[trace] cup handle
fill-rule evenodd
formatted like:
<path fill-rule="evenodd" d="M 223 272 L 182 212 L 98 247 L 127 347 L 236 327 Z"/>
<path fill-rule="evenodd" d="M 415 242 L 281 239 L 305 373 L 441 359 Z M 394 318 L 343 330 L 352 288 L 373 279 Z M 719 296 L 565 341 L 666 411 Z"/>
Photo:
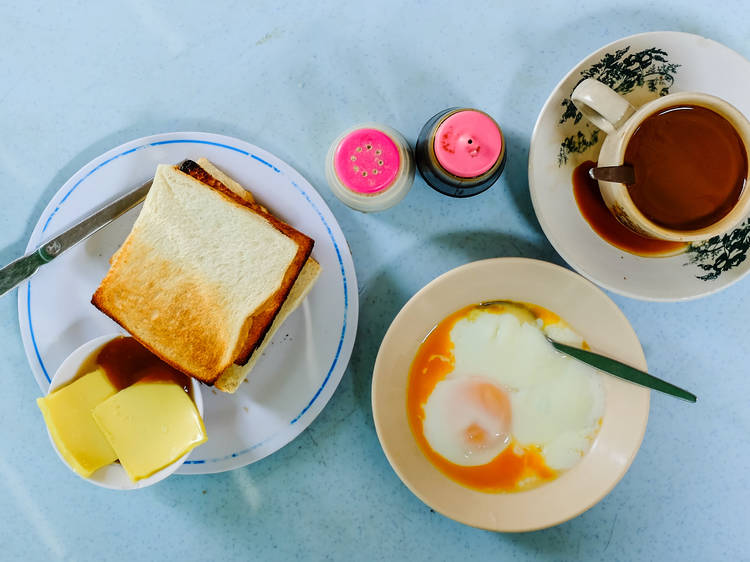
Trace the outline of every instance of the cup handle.
<path fill-rule="evenodd" d="M 588 78 L 578 84 L 571 95 L 572 100 L 578 110 L 593 124 L 608 134 L 612 134 L 634 113 L 635 109 L 626 99 L 604 84 L 594 79 Z"/>

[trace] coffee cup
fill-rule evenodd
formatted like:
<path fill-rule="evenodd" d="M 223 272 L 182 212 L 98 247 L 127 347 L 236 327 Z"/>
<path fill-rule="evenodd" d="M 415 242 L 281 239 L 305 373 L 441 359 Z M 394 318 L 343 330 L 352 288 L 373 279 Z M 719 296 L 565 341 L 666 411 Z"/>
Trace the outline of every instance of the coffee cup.
<path fill-rule="evenodd" d="M 635 169 L 635 184 L 628 184 L 598 180 L 601 195 L 610 212 L 625 226 L 642 236 L 669 241 L 686 242 L 705 240 L 731 230 L 750 214 L 750 194 L 747 149 L 750 144 L 750 123 L 739 110 L 724 100 L 711 95 L 695 92 L 683 92 L 664 95 L 635 109 L 624 97 L 597 80 L 585 78 L 573 91 L 571 99 L 583 116 L 607 135 L 601 147 L 598 162 L 599 167 L 630 165 Z"/>

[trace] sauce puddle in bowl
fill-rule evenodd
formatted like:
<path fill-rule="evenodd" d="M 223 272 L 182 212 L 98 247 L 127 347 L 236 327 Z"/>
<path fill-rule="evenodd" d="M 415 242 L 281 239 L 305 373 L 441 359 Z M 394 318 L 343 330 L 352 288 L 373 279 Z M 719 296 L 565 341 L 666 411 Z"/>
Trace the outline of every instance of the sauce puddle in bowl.
<path fill-rule="evenodd" d="M 193 398 L 190 391 L 190 378 L 166 363 L 155 355 L 132 337 L 121 337 L 114 339 L 106 344 L 96 353 L 91 356 L 81 367 L 78 373 L 79 377 L 95 369 L 97 365 L 103 368 L 108 378 L 115 388 L 121 390 L 134 384 L 139 381 L 155 381 L 172 382 L 182 387 L 185 392 Z"/>

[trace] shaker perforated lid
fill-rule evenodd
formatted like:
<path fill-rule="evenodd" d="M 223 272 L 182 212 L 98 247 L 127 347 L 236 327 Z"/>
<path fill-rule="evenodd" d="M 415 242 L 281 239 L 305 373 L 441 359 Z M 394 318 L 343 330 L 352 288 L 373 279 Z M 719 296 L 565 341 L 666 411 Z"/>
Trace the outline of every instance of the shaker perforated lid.
<path fill-rule="evenodd" d="M 383 210 L 394 205 L 404 197 L 413 183 L 414 165 L 410 149 L 405 139 L 396 131 L 386 126 L 378 124 L 368 124 L 352 128 L 342 133 L 330 147 L 326 163 L 326 176 L 333 193 L 346 204 L 355 209 L 366 212 Z"/>
<path fill-rule="evenodd" d="M 387 135 L 381 131 L 370 128 L 363 128 L 352 131 L 341 140 L 336 149 L 334 164 L 336 174 L 346 187 L 357 193 L 370 194 L 378 192 L 392 185 L 398 173 L 401 159 L 396 143 Z"/>
<path fill-rule="evenodd" d="M 480 176 L 490 170 L 497 162 L 503 152 L 503 137 L 498 125 L 491 117 L 482 112 L 474 110 L 461 110 L 447 117 L 439 126 L 435 133 L 434 144 L 434 151 L 438 162 L 446 171 L 460 178 L 472 178 Z"/>

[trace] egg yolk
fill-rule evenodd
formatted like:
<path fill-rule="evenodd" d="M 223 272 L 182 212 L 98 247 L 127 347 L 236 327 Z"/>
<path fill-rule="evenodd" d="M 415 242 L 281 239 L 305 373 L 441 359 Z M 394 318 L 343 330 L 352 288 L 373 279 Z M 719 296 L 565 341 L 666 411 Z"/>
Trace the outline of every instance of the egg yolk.
<path fill-rule="evenodd" d="M 424 435 L 424 407 L 436 385 L 454 370 L 455 359 L 453 353 L 454 345 L 450 337 L 451 330 L 459 320 L 468 316 L 477 306 L 471 305 L 452 314 L 439 323 L 420 346 L 410 369 L 407 396 L 407 414 L 413 435 L 427 458 L 444 474 L 462 485 L 485 492 L 513 492 L 556 478 L 557 472 L 547 466 L 538 447 L 523 447 L 511 439 L 505 448 L 488 463 L 476 466 L 463 466 L 452 462 L 433 450 Z M 511 425 L 511 405 L 507 394 L 493 384 L 485 382 L 477 382 L 472 385 L 469 398 L 471 402 L 498 421 L 500 426 L 509 429 Z M 478 449 L 499 438 L 507 438 L 509 432 L 491 432 L 476 423 L 472 423 L 463 429 L 467 449 Z M 503 313 L 502 305 L 490 307 L 492 312 Z M 551 321 L 553 314 L 546 310 Z"/>
<path fill-rule="evenodd" d="M 466 442 L 475 446 L 484 446 L 508 433 L 510 427 L 511 415 L 510 402 L 506 394 L 493 384 L 481 382 L 471 385 L 469 401 L 483 410 L 496 421 L 497 425 L 500 429 L 489 434 L 485 428 L 474 422 L 464 429 L 464 437 Z"/>

